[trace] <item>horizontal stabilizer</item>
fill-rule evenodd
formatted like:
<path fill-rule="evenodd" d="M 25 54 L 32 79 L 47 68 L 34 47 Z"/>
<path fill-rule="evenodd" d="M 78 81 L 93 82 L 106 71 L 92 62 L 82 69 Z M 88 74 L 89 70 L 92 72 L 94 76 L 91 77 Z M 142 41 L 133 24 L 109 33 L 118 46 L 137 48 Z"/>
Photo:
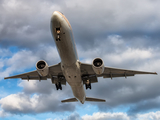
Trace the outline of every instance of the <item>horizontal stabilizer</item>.
<path fill-rule="evenodd" d="M 64 100 L 60 101 L 63 103 L 64 102 L 75 102 L 79 101 L 75 98 L 72 98 Z"/>
<path fill-rule="evenodd" d="M 105 100 L 103 99 L 94 98 L 86 97 L 86 100 L 85 101 L 98 102 L 105 102 Z"/>

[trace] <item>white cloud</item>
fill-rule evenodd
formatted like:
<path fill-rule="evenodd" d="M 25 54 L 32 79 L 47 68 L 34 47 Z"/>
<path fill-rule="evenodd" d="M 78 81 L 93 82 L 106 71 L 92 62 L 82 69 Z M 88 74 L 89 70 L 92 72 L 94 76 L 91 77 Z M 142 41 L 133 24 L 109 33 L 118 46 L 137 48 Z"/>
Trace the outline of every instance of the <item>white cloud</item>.
<path fill-rule="evenodd" d="M 23 69 L 31 68 L 35 63 L 35 61 L 38 61 L 38 56 L 35 56 L 34 53 L 30 52 L 32 51 L 23 50 L 21 51 L 16 52 L 18 53 L 12 54 L 12 56 L 7 58 L 2 58 L 1 60 L 1 64 L 4 65 L 0 67 L 6 66 L 5 67 L 5 69 L 3 69 L 1 68 L 0 74 L 1 74 L 0 78 L 1 80 L 5 77 L 9 76 L 11 73 L 16 72 L 20 72 L 25 70 Z"/>
<path fill-rule="evenodd" d="M 156 111 L 158 112 L 152 112 L 140 114 L 136 114 L 135 116 L 130 116 L 125 113 L 121 112 L 117 113 L 108 113 L 100 112 L 94 113 L 91 115 L 86 115 L 82 116 L 82 119 L 85 120 L 134 120 L 132 119 L 137 120 L 159 120 L 160 118 L 160 111 Z"/>
<path fill-rule="evenodd" d="M 5 109 L 9 109 L 10 107 L 11 111 L 15 111 L 14 110 L 18 112 L 19 111 L 31 111 L 35 103 L 34 102 L 34 98 L 35 100 L 36 96 L 32 96 L 34 97 L 30 100 L 28 96 L 27 96 L 22 93 L 18 93 L 20 94 L 12 94 L 4 98 L 3 98 L 0 100 L 1 108 Z"/>
<path fill-rule="evenodd" d="M 22 87 L 24 92 L 28 94 L 29 92 L 29 94 L 36 93 L 51 94 L 51 91 L 52 93 L 54 89 L 56 92 L 56 88 L 55 85 L 51 83 L 51 80 L 42 80 L 40 83 L 39 80 L 30 80 L 29 82 L 26 80 L 22 80 L 24 81 L 19 81 L 21 82 L 17 85 L 21 87 Z"/>
<path fill-rule="evenodd" d="M 106 57 L 114 62 L 119 64 L 124 62 L 127 61 L 133 61 L 144 60 L 150 58 L 152 58 L 153 57 L 152 50 L 146 50 L 136 49 L 128 48 L 127 50 L 122 52 L 123 53 L 110 54 L 106 56 Z"/>
<path fill-rule="evenodd" d="M 6 112 L 5 113 L 2 109 L 0 112 L 0 118 L 2 118 L 10 116 L 10 114 Z"/>
<path fill-rule="evenodd" d="M 45 120 L 54 120 L 52 118 L 48 118 Z"/>
<path fill-rule="evenodd" d="M 63 96 L 65 97 L 65 95 L 64 94 L 56 91 L 57 94 L 54 93 L 56 92 L 51 92 L 53 93 L 48 95 L 46 94 L 35 94 L 31 96 L 31 95 L 26 94 L 22 92 L 21 93 L 13 94 L 7 96 L 1 99 L 0 100 L 1 107 L 5 112 L 13 114 L 31 114 L 38 113 L 53 112 L 72 111 L 76 108 L 72 105 L 66 104 L 62 104 L 60 99 L 62 95 Z"/>
<path fill-rule="evenodd" d="M 33 66 L 33 62 L 38 59 L 38 56 L 35 56 L 33 52 L 25 50 L 21 50 L 23 51 L 20 51 L 16 53 L 10 58 L 6 61 L 6 65 L 8 66 L 12 66 L 16 68 L 13 68 L 19 70 L 20 69 L 24 69 L 26 66 L 29 67 Z"/>
<path fill-rule="evenodd" d="M 143 114 L 138 114 L 135 116 L 139 119 L 137 120 L 160 120 L 160 111 L 156 111 L 158 112 L 151 112 Z"/>
<path fill-rule="evenodd" d="M 100 43 L 98 39 L 95 43 L 97 45 L 91 49 L 86 50 L 79 46 L 78 47 L 78 52 L 81 59 L 82 57 L 82 62 L 91 63 L 92 63 L 93 59 L 97 57 L 101 57 L 103 60 L 106 66 L 123 67 L 121 68 L 130 67 L 131 69 L 135 69 L 137 66 L 139 67 L 147 63 L 149 64 L 149 62 L 155 60 L 153 59 L 158 59 L 158 54 L 157 49 L 151 48 L 142 48 L 138 47 L 138 48 L 127 44 L 123 37 L 118 35 L 111 35 L 101 42 Z M 132 67 L 136 67 L 135 68 L 132 68 Z"/>
<path fill-rule="evenodd" d="M 85 120 L 130 120 L 130 119 L 126 113 L 118 112 L 120 113 L 106 113 L 96 112 L 98 113 L 93 113 L 93 115 L 86 115 L 82 116 L 82 119 Z"/>
<path fill-rule="evenodd" d="M 3 78 L 8 76 L 14 73 L 15 72 L 22 72 L 27 69 L 31 68 L 36 65 L 36 62 L 40 60 L 46 60 L 49 65 L 58 64 L 56 63 L 60 62 L 57 51 L 58 50 L 54 47 L 42 45 L 40 50 L 36 51 L 27 50 L 21 49 L 17 51 L 19 52 L 13 53 L 10 51 L 5 49 L 1 49 L 0 51 L 1 55 L 0 64 L 0 75 L 1 73 L 0 79 L 4 79 Z M 36 66 L 35 69 L 36 71 Z M 4 67 L 6 68 L 3 68 Z"/>
<path fill-rule="evenodd" d="M 112 40 L 110 41 L 115 45 L 119 45 L 124 43 L 124 41 L 123 41 L 121 36 L 119 35 L 110 35 L 109 37 L 108 35 L 108 40 Z"/>

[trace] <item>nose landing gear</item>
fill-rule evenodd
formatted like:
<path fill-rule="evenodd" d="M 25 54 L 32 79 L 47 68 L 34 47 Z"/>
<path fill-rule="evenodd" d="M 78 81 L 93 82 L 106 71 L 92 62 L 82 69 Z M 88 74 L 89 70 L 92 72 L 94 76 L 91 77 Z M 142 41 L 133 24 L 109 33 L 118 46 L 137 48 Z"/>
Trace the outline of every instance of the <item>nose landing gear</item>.
<path fill-rule="evenodd" d="M 60 41 L 60 32 L 61 34 L 60 28 L 56 28 L 56 35 L 57 33 L 56 41 Z"/>

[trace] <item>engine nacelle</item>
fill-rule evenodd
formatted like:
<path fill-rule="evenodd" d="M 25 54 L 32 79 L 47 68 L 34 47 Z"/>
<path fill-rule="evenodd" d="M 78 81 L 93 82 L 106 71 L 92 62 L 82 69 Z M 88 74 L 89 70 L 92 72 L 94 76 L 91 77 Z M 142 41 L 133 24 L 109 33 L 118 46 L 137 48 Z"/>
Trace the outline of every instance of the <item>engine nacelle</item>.
<path fill-rule="evenodd" d="M 43 77 L 48 75 L 49 71 L 49 67 L 47 63 L 45 61 L 41 60 L 36 63 L 36 68 L 40 76 L 44 76 Z"/>
<path fill-rule="evenodd" d="M 100 58 L 95 58 L 92 63 L 92 67 L 95 73 L 98 75 L 102 74 L 104 71 L 104 67 L 103 60 Z"/>

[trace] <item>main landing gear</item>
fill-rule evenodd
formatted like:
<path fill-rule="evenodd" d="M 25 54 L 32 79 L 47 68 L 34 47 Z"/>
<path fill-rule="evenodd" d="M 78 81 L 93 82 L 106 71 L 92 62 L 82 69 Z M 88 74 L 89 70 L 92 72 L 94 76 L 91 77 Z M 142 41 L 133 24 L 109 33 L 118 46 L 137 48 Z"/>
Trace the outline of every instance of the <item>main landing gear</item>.
<path fill-rule="evenodd" d="M 58 89 L 62 90 L 61 82 L 57 82 L 55 85 L 57 90 L 60 90 Z"/>
<path fill-rule="evenodd" d="M 91 90 L 91 84 L 89 80 L 86 80 L 85 86 L 87 90 L 89 87 Z"/>
<path fill-rule="evenodd" d="M 59 90 L 59 89 L 62 90 L 62 87 L 61 82 L 66 78 L 63 76 L 58 76 L 58 79 L 55 83 L 56 89 Z"/>
<path fill-rule="evenodd" d="M 87 88 L 91 89 L 91 84 L 90 79 L 88 75 L 83 75 L 85 76 L 82 76 L 83 83 L 85 84 L 86 89 L 89 89 Z"/>

